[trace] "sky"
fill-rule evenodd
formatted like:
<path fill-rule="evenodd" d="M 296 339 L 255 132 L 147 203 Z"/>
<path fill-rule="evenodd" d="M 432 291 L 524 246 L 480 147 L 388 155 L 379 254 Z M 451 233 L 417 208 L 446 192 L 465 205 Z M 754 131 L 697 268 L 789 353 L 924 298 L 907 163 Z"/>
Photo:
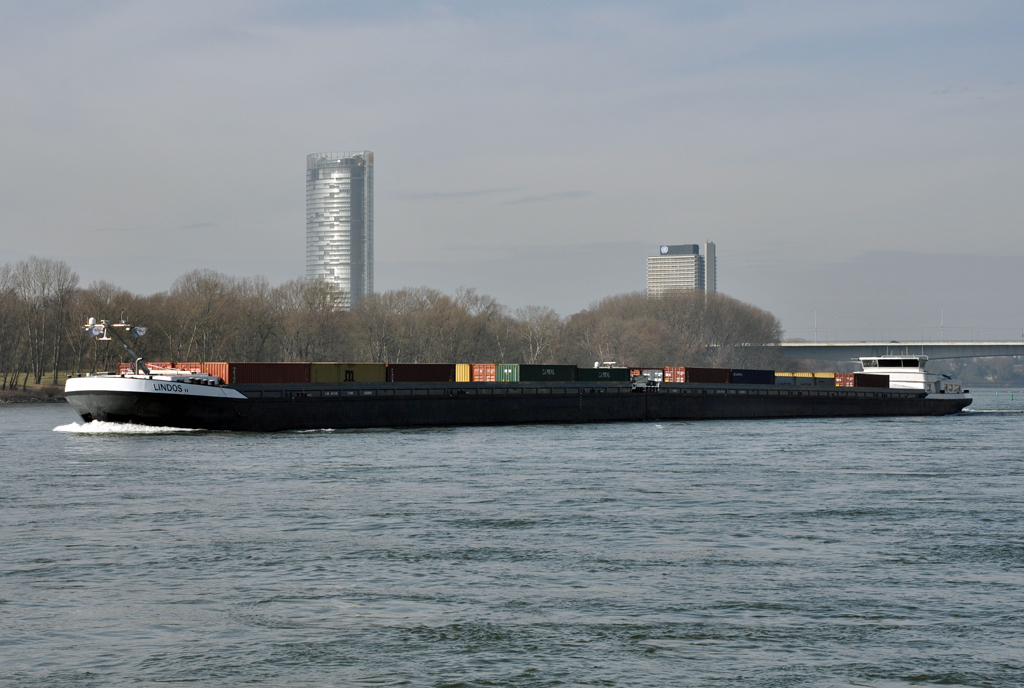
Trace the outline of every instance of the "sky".
<path fill-rule="evenodd" d="M 720 291 L 776 313 L 790 337 L 810 339 L 1024 339 L 1024 49 L 1024 4 L 1017 2 L 495 2 L 51 1 L 0 3 L 0 264 L 36 255 L 66 260 L 86 283 L 103 279 L 142 294 L 166 290 L 180 274 L 200 268 L 282 282 L 305 274 L 305 156 L 313 152 L 371 150 L 375 156 L 375 289 L 428 286 L 448 291 L 471 286 L 513 307 L 536 303 L 569 315 L 609 295 L 645 288 L 646 257 L 663 244 L 716 242 Z"/>

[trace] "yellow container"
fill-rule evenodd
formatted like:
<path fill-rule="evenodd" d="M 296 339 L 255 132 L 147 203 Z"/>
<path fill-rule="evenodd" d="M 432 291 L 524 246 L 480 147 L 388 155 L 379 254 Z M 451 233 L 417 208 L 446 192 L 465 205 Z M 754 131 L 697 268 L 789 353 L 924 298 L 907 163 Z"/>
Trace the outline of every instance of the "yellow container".
<path fill-rule="evenodd" d="M 470 364 L 456 364 L 455 369 L 455 382 L 471 382 L 471 369 Z"/>
<path fill-rule="evenodd" d="M 341 383 L 352 382 L 361 383 L 384 382 L 386 378 L 386 365 L 382 363 L 343 363 L 324 362 L 320 363 L 312 363 L 310 380 L 314 383 Z"/>
<path fill-rule="evenodd" d="M 795 373 L 787 372 L 775 372 L 775 376 L 777 377 L 782 376 L 789 377 L 793 377 Z"/>
<path fill-rule="evenodd" d="M 813 373 L 813 377 L 818 378 L 830 378 L 835 379 L 835 372 L 817 372 Z"/>
<path fill-rule="evenodd" d="M 814 373 L 806 372 L 795 372 L 797 373 L 793 373 L 794 377 L 805 377 L 810 378 L 814 377 Z"/>

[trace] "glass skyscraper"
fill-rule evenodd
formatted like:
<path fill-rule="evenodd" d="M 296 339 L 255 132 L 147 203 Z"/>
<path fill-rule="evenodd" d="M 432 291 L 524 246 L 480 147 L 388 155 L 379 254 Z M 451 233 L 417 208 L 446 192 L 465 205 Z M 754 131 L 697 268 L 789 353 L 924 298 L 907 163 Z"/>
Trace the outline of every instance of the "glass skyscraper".
<path fill-rule="evenodd" d="M 306 276 L 308 280 L 324 279 L 343 292 L 342 308 L 351 308 L 363 297 L 373 292 L 373 153 L 369 151 L 311 154 L 307 156 L 306 191 Z"/>

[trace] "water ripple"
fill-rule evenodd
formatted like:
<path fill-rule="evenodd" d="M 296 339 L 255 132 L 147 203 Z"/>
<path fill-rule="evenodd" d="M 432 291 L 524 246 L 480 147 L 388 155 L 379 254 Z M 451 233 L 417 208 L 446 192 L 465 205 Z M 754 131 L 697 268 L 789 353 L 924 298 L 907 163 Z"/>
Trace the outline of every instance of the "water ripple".
<path fill-rule="evenodd" d="M 1024 673 L 1024 467 L 1022 402 L 982 391 L 976 411 L 945 418 L 796 420 L 320 432 L 271 434 L 191 432 L 117 424 L 75 423 L 69 409 L 60 406 L 0 407 L 0 613 L 4 621 L 0 686 L 184 685 L 645 686 L 759 685 L 774 686 L 1019 686 Z"/>

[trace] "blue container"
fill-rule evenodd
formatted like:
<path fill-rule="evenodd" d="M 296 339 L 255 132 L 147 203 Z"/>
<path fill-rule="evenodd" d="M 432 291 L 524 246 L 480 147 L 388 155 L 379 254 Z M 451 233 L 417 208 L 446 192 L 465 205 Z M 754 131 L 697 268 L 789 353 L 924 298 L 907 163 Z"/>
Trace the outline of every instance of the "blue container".
<path fill-rule="evenodd" d="M 730 382 L 735 384 L 775 385 L 775 370 L 769 370 L 731 369 L 730 374 Z"/>

